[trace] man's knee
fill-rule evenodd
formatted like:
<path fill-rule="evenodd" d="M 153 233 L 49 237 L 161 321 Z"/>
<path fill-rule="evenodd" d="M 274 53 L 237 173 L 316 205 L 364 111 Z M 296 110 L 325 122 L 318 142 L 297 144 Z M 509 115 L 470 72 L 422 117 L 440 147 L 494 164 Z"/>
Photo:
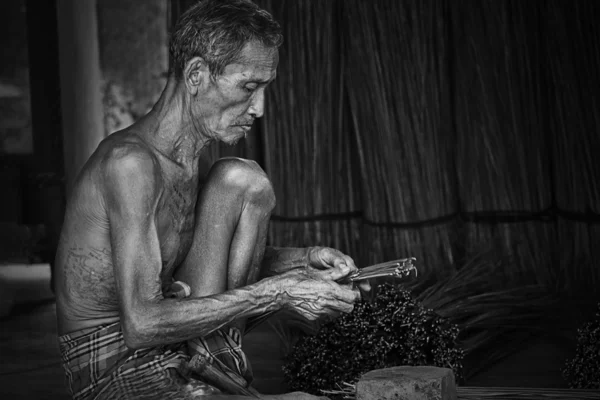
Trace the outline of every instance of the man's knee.
<path fill-rule="evenodd" d="M 228 157 L 219 160 L 215 162 L 210 171 L 207 184 L 212 185 L 217 185 L 223 190 L 232 195 L 236 195 L 243 196 L 245 200 L 251 203 L 265 208 L 270 211 L 274 208 L 276 201 L 273 187 L 269 178 L 259 165 L 255 161 L 238 158 Z"/>

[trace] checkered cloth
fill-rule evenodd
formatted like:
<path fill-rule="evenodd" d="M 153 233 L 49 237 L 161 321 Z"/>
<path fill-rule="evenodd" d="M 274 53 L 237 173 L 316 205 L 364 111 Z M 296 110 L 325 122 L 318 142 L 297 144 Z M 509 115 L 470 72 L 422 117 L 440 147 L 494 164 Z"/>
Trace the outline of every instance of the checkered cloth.
<path fill-rule="evenodd" d="M 86 329 L 58 337 L 67 383 L 74 400 L 127 399 L 193 399 L 201 395 L 221 393 L 219 389 L 190 377 L 187 365 L 191 354 L 199 353 L 210 359 L 214 357 L 248 381 L 252 381 L 252 372 L 241 347 L 241 334 L 236 328 L 230 328 L 226 331 L 218 330 L 205 337 L 189 341 L 190 352 L 186 343 L 181 343 L 131 351 L 125 344 L 120 322 L 109 325 Z"/>

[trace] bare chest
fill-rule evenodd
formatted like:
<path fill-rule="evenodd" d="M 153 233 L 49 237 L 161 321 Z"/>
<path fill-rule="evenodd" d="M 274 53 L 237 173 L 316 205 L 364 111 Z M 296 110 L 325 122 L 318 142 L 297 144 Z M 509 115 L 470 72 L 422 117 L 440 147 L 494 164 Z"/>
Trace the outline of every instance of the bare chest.
<path fill-rule="evenodd" d="M 160 201 L 157 213 L 157 228 L 159 239 L 163 268 L 162 273 L 163 277 L 170 277 L 173 271 L 185 258 L 192 244 L 195 222 L 195 210 L 197 195 L 197 184 L 190 181 L 177 181 L 166 186 Z"/>

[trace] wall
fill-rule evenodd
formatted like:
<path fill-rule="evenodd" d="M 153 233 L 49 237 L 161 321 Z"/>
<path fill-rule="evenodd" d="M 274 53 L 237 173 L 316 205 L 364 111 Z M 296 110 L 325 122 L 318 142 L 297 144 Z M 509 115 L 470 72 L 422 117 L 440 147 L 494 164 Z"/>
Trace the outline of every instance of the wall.
<path fill-rule="evenodd" d="M 3 61 L 0 65 L 0 153 L 17 154 L 29 154 L 32 150 L 31 113 L 29 93 L 29 76 L 26 19 L 25 0 L 17 0 L 0 3 L 0 47 L 3 53 Z"/>
<path fill-rule="evenodd" d="M 148 112 L 159 96 L 165 84 L 168 70 L 168 0 L 147 0 L 142 3 L 135 0 L 102 0 L 97 3 L 99 35 L 99 45 L 103 84 L 102 82 L 105 132 L 109 134 L 130 125 L 141 116 Z"/>

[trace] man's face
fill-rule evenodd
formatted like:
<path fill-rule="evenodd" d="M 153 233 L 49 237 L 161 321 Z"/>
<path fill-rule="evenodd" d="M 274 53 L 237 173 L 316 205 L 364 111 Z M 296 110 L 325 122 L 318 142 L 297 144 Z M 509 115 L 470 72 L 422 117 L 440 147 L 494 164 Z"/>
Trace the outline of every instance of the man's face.
<path fill-rule="evenodd" d="M 264 94 L 266 86 L 275 79 L 278 60 L 278 50 L 274 48 L 268 48 L 257 42 L 248 42 L 241 51 L 240 60 L 226 66 L 222 74 L 212 79 L 204 94 L 197 105 L 198 115 L 204 128 L 203 130 L 211 139 L 219 140 L 232 145 L 236 143 L 248 133 L 254 119 L 262 117 L 264 110 Z"/>

